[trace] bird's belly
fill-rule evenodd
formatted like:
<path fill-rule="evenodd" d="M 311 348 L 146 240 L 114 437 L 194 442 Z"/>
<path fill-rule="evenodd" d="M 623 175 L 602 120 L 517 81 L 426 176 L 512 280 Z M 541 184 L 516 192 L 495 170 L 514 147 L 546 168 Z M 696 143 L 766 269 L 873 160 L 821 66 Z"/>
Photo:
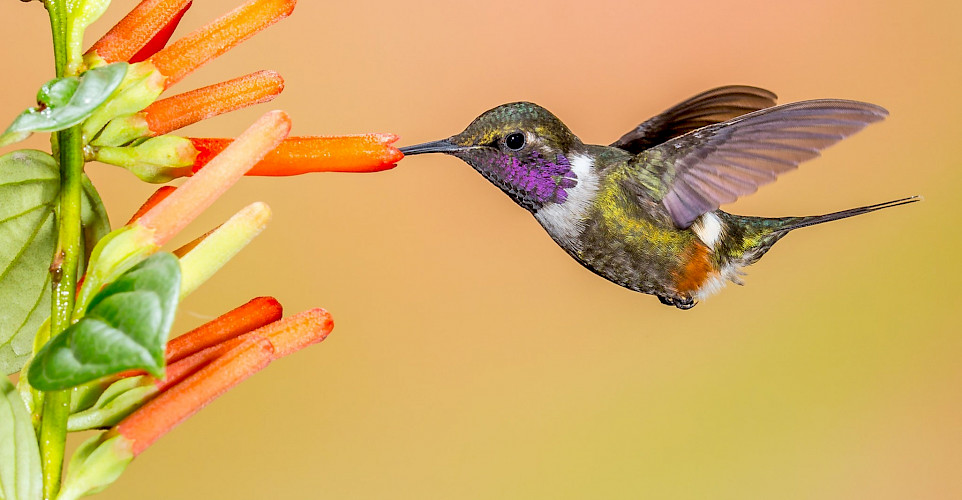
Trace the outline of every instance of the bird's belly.
<path fill-rule="evenodd" d="M 681 230 L 660 224 L 655 220 L 641 216 L 629 217 L 598 214 L 589 219 L 580 237 L 580 250 L 574 257 L 594 272 L 615 283 L 636 291 L 670 297 L 688 297 L 696 293 L 699 288 L 717 272 L 709 250 L 690 230 Z"/>

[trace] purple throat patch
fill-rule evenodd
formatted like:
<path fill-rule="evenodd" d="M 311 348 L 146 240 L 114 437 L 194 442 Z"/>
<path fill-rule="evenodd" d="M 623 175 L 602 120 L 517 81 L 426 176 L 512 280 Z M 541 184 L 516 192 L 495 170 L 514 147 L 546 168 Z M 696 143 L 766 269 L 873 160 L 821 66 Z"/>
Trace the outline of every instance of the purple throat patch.
<path fill-rule="evenodd" d="M 567 199 L 567 189 L 577 186 L 577 175 L 573 172 L 569 161 L 564 155 L 558 154 L 554 160 L 547 159 L 537 151 L 533 151 L 526 162 L 521 162 L 518 158 L 510 156 L 503 156 L 493 165 L 495 173 L 502 181 L 516 189 L 518 193 L 540 204 L 549 202 L 562 203 Z"/>

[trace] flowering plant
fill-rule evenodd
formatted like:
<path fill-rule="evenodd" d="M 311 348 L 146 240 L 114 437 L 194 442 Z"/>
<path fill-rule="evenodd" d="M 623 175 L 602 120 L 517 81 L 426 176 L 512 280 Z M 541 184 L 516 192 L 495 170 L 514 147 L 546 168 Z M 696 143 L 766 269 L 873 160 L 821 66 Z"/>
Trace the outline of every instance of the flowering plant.
<path fill-rule="evenodd" d="M 169 45 L 168 41 L 191 4 L 190 0 L 144 0 L 86 51 L 82 50 L 84 30 L 106 10 L 110 0 L 44 0 L 53 33 L 56 77 L 40 87 L 36 106 L 21 113 L 0 136 L 0 148 L 13 144 L 36 132 L 51 132 L 52 153 L 20 149 L 0 156 L 0 364 L 5 374 L 21 372 L 16 387 L 7 376 L 0 379 L 0 499 L 71 499 L 99 491 L 115 480 L 130 461 L 166 432 L 219 395 L 273 361 L 324 339 L 334 326 L 330 315 L 320 307 L 283 318 L 281 305 L 271 297 L 257 297 L 214 320 L 167 342 L 179 300 L 195 290 L 262 230 L 271 216 L 264 203 L 252 203 L 216 228 L 180 248 L 167 253 L 162 247 L 243 175 L 291 175 L 319 171 L 370 172 L 391 168 L 404 156 L 391 145 L 397 137 L 388 133 L 335 137 L 288 137 L 291 121 L 284 111 L 269 111 L 235 139 L 180 137 L 173 132 L 196 121 L 272 99 L 283 90 L 283 79 L 272 71 L 262 71 L 166 98 L 160 96 L 189 73 L 292 12 L 295 0 L 252 0 Z M 123 167 L 144 181 L 158 183 L 189 176 L 180 187 L 162 186 L 125 225 L 111 230 L 101 198 L 83 170 L 89 160 Z M 67 431 L 102 429 L 73 452 L 66 475 L 62 475 Z"/>

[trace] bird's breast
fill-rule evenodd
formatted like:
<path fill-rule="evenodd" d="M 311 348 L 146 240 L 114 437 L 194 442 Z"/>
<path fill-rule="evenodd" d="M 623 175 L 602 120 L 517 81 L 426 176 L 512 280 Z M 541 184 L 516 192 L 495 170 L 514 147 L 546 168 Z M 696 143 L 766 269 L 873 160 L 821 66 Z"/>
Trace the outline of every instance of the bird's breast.
<path fill-rule="evenodd" d="M 599 189 L 599 177 L 594 168 L 593 161 L 590 156 L 578 153 L 573 153 L 568 157 L 576 183 L 573 187 L 567 188 L 564 201 L 560 203 L 548 203 L 535 212 L 534 216 L 554 240 L 568 252 L 574 254 L 581 250 L 581 236 L 584 230 Z"/>

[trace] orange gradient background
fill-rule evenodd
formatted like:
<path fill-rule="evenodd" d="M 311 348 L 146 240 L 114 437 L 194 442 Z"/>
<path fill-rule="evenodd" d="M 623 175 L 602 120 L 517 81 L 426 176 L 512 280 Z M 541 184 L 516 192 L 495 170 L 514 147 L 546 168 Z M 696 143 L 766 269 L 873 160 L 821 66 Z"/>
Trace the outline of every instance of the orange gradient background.
<path fill-rule="evenodd" d="M 926 202 L 793 233 L 749 271 L 746 287 L 731 286 L 687 313 L 660 305 L 655 298 L 627 291 L 584 270 L 555 245 L 530 216 L 460 161 L 443 155 L 408 158 L 392 171 L 370 175 L 316 174 L 295 178 L 245 178 L 181 235 L 181 243 L 211 228 L 248 203 L 265 200 L 274 210 L 274 221 L 253 244 L 182 304 L 177 333 L 259 295 L 276 295 L 291 313 L 319 305 L 333 311 L 337 326 L 329 339 L 258 374 L 170 433 L 135 461 L 101 498 L 176 499 L 212 498 L 611 499 L 943 499 L 962 498 L 962 336 L 959 328 L 962 158 L 962 3 L 936 0 L 913 2 L 633 1 L 341 2 L 302 0 L 291 17 L 193 74 L 172 90 L 182 91 L 263 69 L 279 70 L 288 86 L 275 102 L 196 124 L 185 135 L 235 136 L 269 108 L 289 111 L 296 135 L 395 132 L 406 145 L 451 136 L 484 110 L 514 100 L 532 100 L 552 110 L 588 143 L 608 143 L 644 119 L 697 92 L 723 84 L 751 84 L 774 90 L 783 102 L 825 97 L 867 100 L 889 108 L 891 116 L 726 210 L 747 214 L 780 216 L 821 213 L 922 193 Z M 0 42 L 4 48 L 0 118 L 6 122 L 29 105 L 39 85 L 53 76 L 47 17 L 39 3 L 0 2 Z M 91 163 L 88 168 L 117 225 L 155 188 L 114 167 Z M 175 38 L 218 16 L 236 3 L 195 0 Z M 88 34 L 91 42 L 135 3 L 118 0 Z M 48 150 L 44 136 L 27 145 Z"/>

